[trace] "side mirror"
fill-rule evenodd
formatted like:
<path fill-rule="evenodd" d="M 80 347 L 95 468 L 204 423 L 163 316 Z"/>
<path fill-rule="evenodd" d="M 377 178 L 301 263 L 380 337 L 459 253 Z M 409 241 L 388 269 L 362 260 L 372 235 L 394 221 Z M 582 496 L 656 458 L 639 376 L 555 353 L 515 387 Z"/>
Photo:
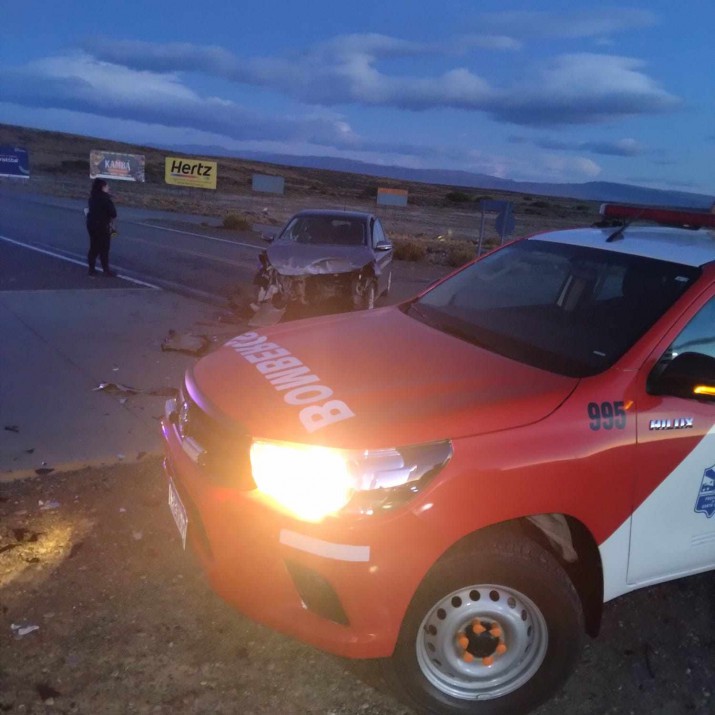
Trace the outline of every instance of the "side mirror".
<path fill-rule="evenodd" d="M 381 242 L 377 244 L 376 243 L 375 250 L 377 251 L 384 252 L 392 250 L 393 246 L 390 242 Z"/>
<path fill-rule="evenodd" d="M 659 375 L 650 375 L 648 382 L 647 390 L 649 394 L 660 395 L 670 395 L 690 399 L 698 399 L 715 400 L 715 358 L 699 353 L 686 352 L 678 355 L 671 360 Z"/>
<path fill-rule="evenodd" d="M 267 233 L 261 233 L 260 235 L 262 240 L 269 243 L 274 241 L 273 240 L 276 238 L 275 234 Z"/>

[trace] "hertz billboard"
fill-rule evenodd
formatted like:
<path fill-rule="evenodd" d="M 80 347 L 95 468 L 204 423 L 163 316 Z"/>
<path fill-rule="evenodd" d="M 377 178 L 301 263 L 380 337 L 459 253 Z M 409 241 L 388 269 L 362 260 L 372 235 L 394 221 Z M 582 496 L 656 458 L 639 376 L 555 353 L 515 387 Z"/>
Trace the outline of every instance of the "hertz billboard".
<path fill-rule="evenodd" d="M 165 182 L 168 184 L 208 189 L 216 189 L 217 183 L 217 163 L 200 159 L 194 159 L 166 157 L 165 162 Z"/>

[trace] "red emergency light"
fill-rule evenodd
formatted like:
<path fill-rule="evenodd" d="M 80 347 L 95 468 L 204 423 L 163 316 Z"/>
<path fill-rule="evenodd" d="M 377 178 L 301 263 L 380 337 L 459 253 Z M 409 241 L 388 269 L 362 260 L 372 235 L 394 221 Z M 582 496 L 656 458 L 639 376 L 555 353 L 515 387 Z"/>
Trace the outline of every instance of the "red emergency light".
<path fill-rule="evenodd" d="M 653 221 L 660 224 L 692 228 L 707 227 L 715 227 L 715 213 L 702 211 L 638 206 L 634 205 L 612 204 L 605 203 L 601 205 L 599 213 L 605 218 L 629 220 L 627 221 L 642 220 Z"/>

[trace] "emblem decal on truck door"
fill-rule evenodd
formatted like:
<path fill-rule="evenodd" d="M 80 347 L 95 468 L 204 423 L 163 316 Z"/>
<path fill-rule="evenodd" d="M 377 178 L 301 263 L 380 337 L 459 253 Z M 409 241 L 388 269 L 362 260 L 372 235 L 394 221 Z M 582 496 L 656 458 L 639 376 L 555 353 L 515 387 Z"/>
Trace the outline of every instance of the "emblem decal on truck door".
<path fill-rule="evenodd" d="M 649 430 L 668 430 L 694 428 L 694 418 L 686 417 L 670 419 L 651 419 L 649 423 Z"/>
<path fill-rule="evenodd" d="M 709 519 L 715 514 L 715 465 L 704 471 L 698 496 L 695 505 L 695 513 L 704 513 Z"/>

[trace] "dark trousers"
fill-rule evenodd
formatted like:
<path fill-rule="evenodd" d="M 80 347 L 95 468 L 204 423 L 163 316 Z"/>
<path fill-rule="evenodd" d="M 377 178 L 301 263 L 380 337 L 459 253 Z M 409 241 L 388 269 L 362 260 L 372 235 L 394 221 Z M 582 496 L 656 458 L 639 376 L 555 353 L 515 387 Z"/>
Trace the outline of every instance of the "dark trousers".
<path fill-rule="evenodd" d="M 90 241 L 90 245 L 87 257 L 89 269 L 94 271 L 97 257 L 99 257 L 102 267 L 105 272 L 109 272 L 109 255 L 111 236 L 109 229 L 104 230 L 88 229 Z"/>

